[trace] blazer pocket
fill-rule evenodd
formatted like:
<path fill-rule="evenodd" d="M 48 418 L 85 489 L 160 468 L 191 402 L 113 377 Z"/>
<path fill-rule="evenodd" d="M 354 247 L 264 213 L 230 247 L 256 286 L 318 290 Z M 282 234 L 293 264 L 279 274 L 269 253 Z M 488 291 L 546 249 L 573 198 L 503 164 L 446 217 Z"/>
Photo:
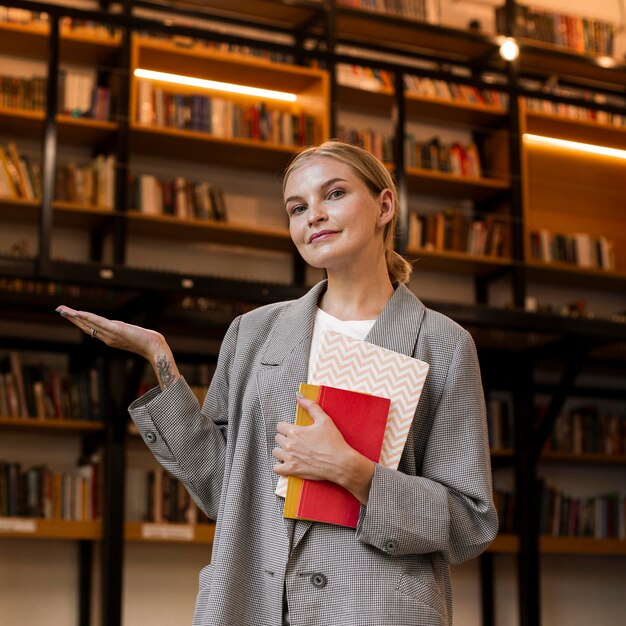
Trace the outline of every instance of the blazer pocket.
<path fill-rule="evenodd" d="M 438 613 L 444 621 L 447 613 L 447 608 L 445 600 L 442 596 L 436 584 L 424 579 L 423 577 L 418 577 L 407 574 L 403 574 L 396 584 L 396 591 L 417 601 L 430 607 Z"/>

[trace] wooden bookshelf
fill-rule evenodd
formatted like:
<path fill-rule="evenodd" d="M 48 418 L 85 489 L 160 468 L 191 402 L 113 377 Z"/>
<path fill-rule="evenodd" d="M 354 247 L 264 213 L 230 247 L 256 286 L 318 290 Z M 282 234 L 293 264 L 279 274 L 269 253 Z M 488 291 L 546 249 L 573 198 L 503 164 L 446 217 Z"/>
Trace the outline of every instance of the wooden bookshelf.
<path fill-rule="evenodd" d="M 110 65 L 119 51 L 120 45 L 120 37 L 103 35 L 93 29 L 85 28 L 75 29 L 61 28 L 60 53 L 61 62 L 95 65 Z M 46 60 L 48 56 L 49 36 L 49 25 L 40 23 L 24 24 L 0 22 L 0 39 L 2 43 L 2 53 L 7 55 Z"/>
<path fill-rule="evenodd" d="M 449 125 L 461 125 L 471 130 L 490 129 L 504 124 L 506 120 L 507 110 L 497 106 L 437 98 L 430 98 L 414 95 L 409 92 L 406 95 L 406 102 L 407 114 L 413 118 L 419 118 L 420 122 L 437 124 L 442 123 Z"/>
<path fill-rule="evenodd" d="M 111 209 L 102 208 L 90 205 L 85 205 L 80 203 L 55 201 L 53 205 L 53 222 L 54 226 L 66 227 L 79 229 L 101 227 L 110 223 L 115 214 Z M 3 220 L 34 224 L 38 218 L 41 204 L 39 200 L 30 200 L 0 197 L 0 216 Z"/>
<path fill-rule="evenodd" d="M 460 252 L 444 250 L 428 250 L 421 248 L 408 248 L 405 253 L 405 257 L 412 261 L 416 271 L 421 270 L 451 272 L 476 276 L 489 274 L 496 270 L 512 266 L 512 259 L 489 256 L 481 256 Z"/>
<path fill-rule="evenodd" d="M 288 229 L 251 226 L 242 224 L 185 218 L 167 215 L 150 215 L 136 211 L 129 211 L 126 215 L 131 235 L 151 237 L 158 239 L 165 238 L 169 240 L 190 241 L 199 241 L 234 246 L 239 246 L 288 252 L 295 251 Z"/>
<path fill-rule="evenodd" d="M 41 539 L 67 540 L 71 541 L 80 540 L 99 540 L 101 536 L 101 521 L 81 521 L 47 520 L 35 518 L 24 518 L 0 517 L 0 538 Z"/>
<path fill-rule="evenodd" d="M 508 534 L 499 534 L 488 548 L 488 552 L 508 554 L 516 554 L 519 550 L 519 539 L 516 535 Z"/>
<path fill-rule="evenodd" d="M 408 186 L 411 191 L 426 195 L 431 195 L 441 197 L 470 199 L 476 201 L 484 200 L 506 191 L 511 187 L 509 181 L 492 178 L 472 178 L 439 171 L 420 168 L 406 168 Z"/>
<path fill-rule="evenodd" d="M 626 456 L 611 455 L 596 453 L 580 453 L 545 450 L 541 456 L 541 461 L 578 464 L 607 465 L 626 465 Z"/>
<path fill-rule="evenodd" d="M 618 556 L 622 557 L 626 555 L 626 541 L 618 539 L 599 539 L 584 537 L 560 537 L 540 536 L 540 552 L 544 554 L 579 555 Z M 505 534 L 498 535 L 487 551 L 491 552 L 507 554 L 516 554 L 519 550 L 519 539 L 516 535 Z"/>
<path fill-rule="evenodd" d="M 208 524 L 157 523 L 137 522 L 126 522 L 124 534 L 126 540 L 136 542 L 173 543 L 187 543 L 211 545 L 213 542 L 215 531 L 215 527 L 214 523 Z"/>
<path fill-rule="evenodd" d="M 77 420 L 61 418 L 58 419 L 21 417 L 0 417 L 0 429 L 18 430 L 28 432 L 45 432 L 76 433 L 99 432 L 103 431 L 105 426 L 102 422 L 82 420 Z"/>

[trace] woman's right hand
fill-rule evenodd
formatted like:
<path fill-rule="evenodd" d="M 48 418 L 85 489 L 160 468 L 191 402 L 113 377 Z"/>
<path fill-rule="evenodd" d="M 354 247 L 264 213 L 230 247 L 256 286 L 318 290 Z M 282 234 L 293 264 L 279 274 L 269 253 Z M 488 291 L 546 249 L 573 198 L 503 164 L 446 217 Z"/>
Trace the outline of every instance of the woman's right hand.
<path fill-rule="evenodd" d="M 98 339 L 109 346 L 135 353 L 147 359 L 153 367 L 163 389 L 173 382 L 180 376 L 169 347 L 163 335 L 155 331 L 138 326 L 115 320 L 111 320 L 89 312 L 75 310 L 61 304 L 56 311 L 94 339 Z"/>

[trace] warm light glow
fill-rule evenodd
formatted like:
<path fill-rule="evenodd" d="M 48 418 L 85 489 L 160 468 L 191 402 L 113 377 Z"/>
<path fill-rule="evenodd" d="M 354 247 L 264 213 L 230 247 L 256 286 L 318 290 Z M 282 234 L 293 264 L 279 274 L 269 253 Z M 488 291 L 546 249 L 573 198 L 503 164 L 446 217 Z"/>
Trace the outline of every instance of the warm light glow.
<path fill-rule="evenodd" d="M 603 67 L 606 68 L 612 68 L 616 66 L 616 61 L 612 57 L 606 56 L 601 56 L 596 59 L 598 64 Z"/>
<path fill-rule="evenodd" d="M 515 60 L 519 55 L 519 47 L 517 41 L 512 37 L 504 37 L 501 41 L 499 52 L 500 56 L 506 61 L 510 62 Z"/>
<path fill-rule="evenodd" d="M 545 145 L 580 151 L 599 155 L 617 158 L 626 159 L 626 150 L 617 149 L 608 147 L 565 140 L 549 137 L 525 133 L 523 137 L 524 142 L 540 145 Z"/>
<path fill-rule="evenodd" d="M 215 90 L 253 96 L 266 99 L 272 99 L 290 102 L 294 102 L 298 99 L 295 94 L 252 87 L 248 86 L 196 78 L 182 75 L 172 74 L 138 68 L 133 71 L 136 77 L 206 89 Z"/>

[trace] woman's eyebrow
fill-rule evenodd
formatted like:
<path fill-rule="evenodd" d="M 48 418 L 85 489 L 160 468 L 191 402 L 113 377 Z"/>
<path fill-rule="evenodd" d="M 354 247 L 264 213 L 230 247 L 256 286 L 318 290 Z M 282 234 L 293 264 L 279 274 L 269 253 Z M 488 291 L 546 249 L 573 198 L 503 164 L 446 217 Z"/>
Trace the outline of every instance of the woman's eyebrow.
<path fill-rule="evenodd" d="M 320 187 L 320 191 L 324 191 L 334 184 L 338 182 L 348 182 L 344 179 L 340 178 L 334 178 L 324 182 Z M 290 203 L 288 202 L 299 200 L 297 201 L 303 200 L 302 196 L 295 195 L 289 197 L 285 199 L 285 204 Z"/>

